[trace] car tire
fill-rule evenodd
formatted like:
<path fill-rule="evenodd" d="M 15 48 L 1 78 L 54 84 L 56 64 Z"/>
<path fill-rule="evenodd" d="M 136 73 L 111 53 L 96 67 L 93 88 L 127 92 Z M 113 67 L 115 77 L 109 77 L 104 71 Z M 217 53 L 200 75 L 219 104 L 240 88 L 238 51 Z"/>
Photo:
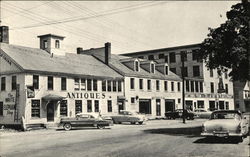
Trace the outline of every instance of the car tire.
<path fill-rule="evenodd" d="M 142 122 L 138 122 L 139 125 L 142 125 L 144 123 Z"/>
<path fill-rule="evenodd" d="M 64 129 L 67 131 L 71 130 L 72 128 L 71 124 L 67 123 L 65 124 L 64 125 Z"/>
<path fill-rule="evenodd" d="M 104 129 L 106 127 L 102 125 L 97 125 L 97 128 L 100 129 Z"/>

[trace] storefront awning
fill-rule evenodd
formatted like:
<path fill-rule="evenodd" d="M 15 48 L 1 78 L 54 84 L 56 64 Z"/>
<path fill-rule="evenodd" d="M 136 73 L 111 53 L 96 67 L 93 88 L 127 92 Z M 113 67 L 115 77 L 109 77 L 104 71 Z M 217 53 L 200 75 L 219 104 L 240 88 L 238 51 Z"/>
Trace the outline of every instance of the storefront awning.
<path fill-rule="evenodd" d="M 53 94 L 49 94 L 47 95 L 43 97 L 42 96 L 42 100 L 48 101 L 55 100 L 59 101 L 64 99 L 65 98 L 67 97 L 63 97 L 58 95 Z"/>

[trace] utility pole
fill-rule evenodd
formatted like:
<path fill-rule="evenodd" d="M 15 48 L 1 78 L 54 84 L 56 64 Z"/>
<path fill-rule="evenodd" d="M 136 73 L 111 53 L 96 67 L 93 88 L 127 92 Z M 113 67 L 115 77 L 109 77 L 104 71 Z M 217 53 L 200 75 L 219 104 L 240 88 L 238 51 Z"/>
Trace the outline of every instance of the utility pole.
<path fill-rule="evenodd" d="M 182 51 L 181 54 L 181 59 L 182 65 L 181 70 L 182 68 L 181 72 L 182 76 L 182 98 L 183 112 L 182 117 L 183 115 L 183 123 L 185 123 L 186 110 L 185 101 L 185 85 L 184 87 L 185 82 L 184 67 L 184 57 L 186 52 Z"/>

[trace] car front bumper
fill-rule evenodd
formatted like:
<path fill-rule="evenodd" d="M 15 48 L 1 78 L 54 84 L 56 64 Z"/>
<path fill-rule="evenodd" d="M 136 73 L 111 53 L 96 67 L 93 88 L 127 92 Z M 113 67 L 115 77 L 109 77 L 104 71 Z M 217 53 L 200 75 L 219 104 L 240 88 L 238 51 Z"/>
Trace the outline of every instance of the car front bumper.
<path fill-rule="evenodd" d="M 237 133 L 223 132 L 215 132 L 209 133 L 211 132 L 207 133 L 209 132 L 203 132 L 202 131 L 201 136 L 212 137 L 212 136 L 215 137 L 225 137 L 234 136 L 234 137 L 238 136 L 239 137 L 244 135 L 241 133 Z"/>

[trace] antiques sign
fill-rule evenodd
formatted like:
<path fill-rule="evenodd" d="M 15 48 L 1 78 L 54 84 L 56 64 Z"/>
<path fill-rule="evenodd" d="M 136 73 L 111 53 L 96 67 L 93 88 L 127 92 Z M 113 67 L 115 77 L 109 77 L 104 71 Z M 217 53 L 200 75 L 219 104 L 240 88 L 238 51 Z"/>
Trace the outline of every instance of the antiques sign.
<path fill-rule="evenodd" d="M 74 92 L 70 93 L 68 91 L 67 96 L 67 98 L 76 99 L 74 98 L 80 99 L 84 99 L 82 98 L 89 99 L 103 99 L 107 96 L 103 93 L 80 93 L 76 92 L 72 93 Z"/>

